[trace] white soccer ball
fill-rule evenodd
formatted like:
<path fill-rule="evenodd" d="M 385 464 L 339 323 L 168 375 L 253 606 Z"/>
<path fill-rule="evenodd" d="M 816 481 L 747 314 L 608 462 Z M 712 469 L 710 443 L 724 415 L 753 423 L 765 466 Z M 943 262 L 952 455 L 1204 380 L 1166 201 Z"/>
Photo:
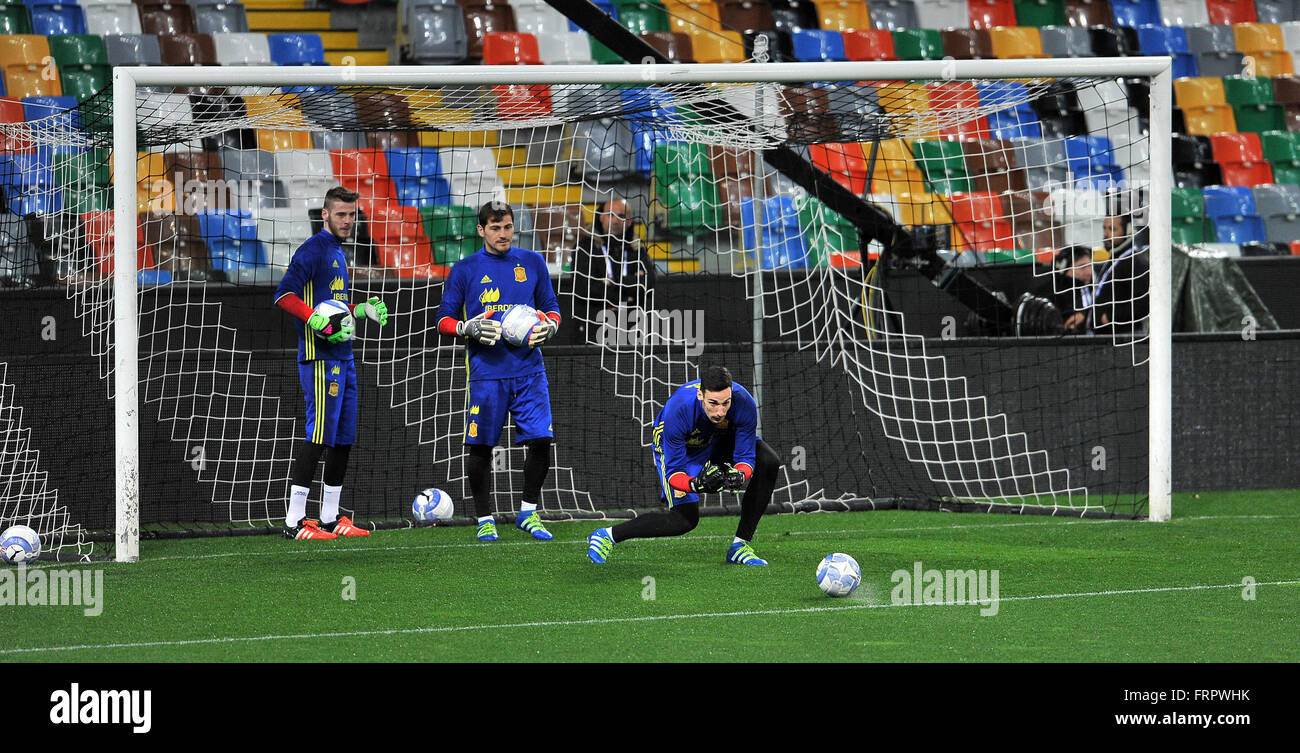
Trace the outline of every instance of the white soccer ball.
<path fill-rule="evenodd" d="M 501 322 L 503 339 L 512 345 L 519 346 L 526 344 L 531 334 L 533 327 L 540 323 L 537 311 L 533 307 L 523 304 L 518 304 L 511 307 L 507 312 Z"/>
<path fill-rule="evenodd" d="M 853 557 L 842 553 L 834 553 L 825 557 L 819 564 L 816 574 L 817 583 L 823 592 L 832 597 L 844 597 L 852 594 L 861 582 L 861 573 L 859 565 Z"/>
<path fill-rule="evenodd" d="M 434 488 L 429 488 L 420 492 L 415 498 L 412 505 L 412 511 L 416 520 L 423 521 L 445 520 L 451 518 L 454 513 L 454 506 L 451 497 L 444 491 Z"/>
<path fill-rule="evenodd" d="M 314 313 L 319 314 L 330 320 L 329 326 L 324 330 L 318 330 L 314 332 L 318 338 L 325 339 L 338 333 L 341 329 L 354 326 L 354 321 L 350 309 L 346 303 L 330 299 L 322 302 L 314 308 Z"/>
<path fill-rule="evenodd" d="M 14 565 L 35 560 L 39 557 L 41 547 L 40 536 L 31 528 L 24 525 L 15 525 L 5 530 L 0 536 L 0 556 L 5 563 Z"/>

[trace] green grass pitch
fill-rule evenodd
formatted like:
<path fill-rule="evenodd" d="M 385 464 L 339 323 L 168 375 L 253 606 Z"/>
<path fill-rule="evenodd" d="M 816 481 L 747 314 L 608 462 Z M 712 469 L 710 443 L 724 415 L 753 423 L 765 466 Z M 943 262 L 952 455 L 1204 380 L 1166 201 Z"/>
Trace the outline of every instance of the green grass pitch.
<path fill-rule="evenodd" d="M 1175 495 L 1173 521 L 1165 524 L 1002 515 L 886 512 L 770 516 L 762 520 L 755 548 L 773 563 L 767 568 L 728 566 L 722 561 L 737 519 L 707 518 L 687 537 L 620 543 L 607 566 L 591 565 L 585 557 L 585 536 L 596 526 L 590 522 L 553 524 L 554 542 L 534 542 L 504 526 L 500 543 L 479 545 L 468 527 L 382 531 L 365 539 L 298 543 L 271 536 L 144 542 L 139 564 L 44 565 L 51 568 L 103 568 L 103 614 L 88 618 L 75 606 L 0 606 L 0 661 L 286 661 L 326 655 L 360 661 L 1082 661 L 1300 661 L 1293 620 L 1300 611 L 1300 501 L 1289 491 Z M 980 605 L 894 605 L 892 574 L 920 562 L 925 569 L 998 570 L 998 612 L 984 617 Z M 864 584 L 848 599 L 830 599 L 817 590 L 813 574 L 820 558 L 834 551 L 850 553 L 861 563 Z"/>

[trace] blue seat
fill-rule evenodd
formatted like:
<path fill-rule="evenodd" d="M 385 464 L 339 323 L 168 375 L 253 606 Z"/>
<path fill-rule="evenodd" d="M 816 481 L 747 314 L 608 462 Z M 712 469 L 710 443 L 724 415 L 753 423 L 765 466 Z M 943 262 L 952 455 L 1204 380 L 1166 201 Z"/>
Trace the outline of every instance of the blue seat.
<path fill-rule="evenodd" d="M 842 34 L 836 31 L 809 29 L 802 29 L 791 33 L 794 57 L 799 61 L 820 62 L 847 61 Z"/>
<path fill-rule="evenodd" d="M 593 4 L 615 21 L 619 20 L 617 8 L 612 0 L 591 0 Z M 568 31 L 585 31 L 571 20 L 568 20 Z"/>
<path fill-rule="evenodd" d="M 24 0 L 31 20 L 33 33 L 46 36 L 62 34 L 86 34 L 87 30 L 85 15 L 80 6 L 74 2 L 50 0 Z"/>
<path fill-rule="evenodd" d="M 1253 194 L 1251 188 L 1238 186 L 1209 186 L 1203 189 L 1205 200 L 1205 215 L 1211 218 L 1218 242 L 1239 244 L 1257 241 L 1264 242 L 1267 236 L 1264 220 L 1257 213 Z"/>
<path fill-rule="evenodd" d="M 1169 55 L 1173 57 L 1173 78 L 1198 76 L 1197 58 L 1189 51 L 1185 29 L 1181 27 L 1158 25 L 1160 24 L 1137 26 L 1140 51 L 1146 55 Z"/>
<path fill-rule="evenodd" d="M 1029 96 L 1027 87 L 1022 83 L 1007 81 L 985 81 L 976 83 L 976 89 L 982 108 L 988 112 L 988 122 L 992 138 L 1005 140 L 1019 138 L 1042 138 L 1042 133 L 1037 114 L 1028 101 Z"/>
<path fill-rule="evenodd" d="M 284 34 L 268 34 L 267 39 L 273 64 L 284 66 L 307 65 L 326 65 L 322 40 L 318 34 L 305 34 L 288 33 Z"/>
<path fill-rule="evenodd" d="M 1157 0 L 1111 0 L 1111 6 L 1115 23 L 1117 26 L 1138 27 L 1144 25 L 1157 25 L 1163 23 L 1161 11 Z"/>
<path fill-rule="evenodd" d="M 257 238 L 257 223 L 248 209 L 198 213 L 197 218 L 201 234 L 208 247 L 213 268 L 228 272 L 243 268 L 253 268 L 266 266 L 268 261 L 264 248 Z"/>
<path fill-rule="evenodd" d="M 671 141 L 669 128 L 682 122 L 676 107 L 666 105 L 673 99 L 663 90 L 652 87 L 626 89 L 619 92 L 626 112 L 635 113 L 630 122 L 633 138 L 636 171 L 646 178 L 650 177 L 653 171 L 655 146 Z"/>
<path fill-rule="evenodd" d="M 756 241 L 755 198 L 745 198 L 740 201 L 743 236 L 746 249 L 753 251 L 761 245 L 763 253 L 761 263 L 764 269 L 789 268 L 803 268 L 808 266 L 807 249 L 800 224 L 797 206 L 791 196 L 781 195 L 763 199 L 763 223 L 761 244 Z"/>
<path fill-rule="evenodd" d="M 390 177 L 393 181 L 398 201 L 405 205 L 418 207 L 451 204 L 450 184 L 442 175 L 439 153 L 435 148 L 398 148 L 385 151 Z"/>
<path fill-rule="evenodd" d="M 17 152 L 0 155 L 0 183 L 3 187 L 6 198 L 25 193 L 35 193 L 44 191 L 55 184 L 55 180 L 50 153 L 44 149 L 32 152 Z"/>
<path fill-rule="evenodd" d="M 25 120 L 30 121 L 39 120 L 56 116 L 58 120 L 50 121 L 50 125 L 55 128 L 64 129 L 70 132 L 80 129 L 80 112 L 76 109 L 78 104 L 75 97 L 67 96 L 36 96 L 22 98 Z M 56 151 L 81 151 L 75 147 L 61 147 Z"/>

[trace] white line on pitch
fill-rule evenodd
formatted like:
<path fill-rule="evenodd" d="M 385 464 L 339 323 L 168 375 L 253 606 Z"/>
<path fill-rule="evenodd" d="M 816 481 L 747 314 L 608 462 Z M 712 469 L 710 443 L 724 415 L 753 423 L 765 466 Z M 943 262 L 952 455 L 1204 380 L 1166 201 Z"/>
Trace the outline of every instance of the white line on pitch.
<path fill-rule="evenodd" d="M 103 649 L 144 648 L 330 638 L 360 637 L 553 627 L 563 627 L 702 619 L 820 613 L 909 606 L 929 607 L 942 606 L 974 606 L 978 605 L 865 603 L 839 607 L 813 607 L 794 609 L 755 610 L 615 618 L 602 618 L 511 623 L 299 634 L 289 634 L 107 644 L 90 644 L 9 649 L 0 649 L 0 655 L 26 654 Z M 1239 583 L 1164 587 L 1055 594 L 1001 597 L 998 602 L 1048 600 L 1157 593 L 1200 591 L 1244 587 Z M 1300 580 L 1253 583 L 1256 588 L 1263 586 L 1300 586 Z"/>

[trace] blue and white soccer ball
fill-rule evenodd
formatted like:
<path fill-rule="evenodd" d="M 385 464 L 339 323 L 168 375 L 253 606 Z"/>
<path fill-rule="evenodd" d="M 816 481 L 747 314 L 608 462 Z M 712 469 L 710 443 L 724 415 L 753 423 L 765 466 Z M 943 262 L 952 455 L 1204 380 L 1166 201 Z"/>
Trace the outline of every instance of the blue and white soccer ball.
<path fill-rule="evenodd" d="M 24 525 L 14 525 L 4 531 L 0 536 L 0 557 L 8 564 L 15 565 L 36 560 L 39 556 L 41 547 L 40 536 L 31 528 Z"/>
<path fill-rule="evenodd" d="M 507 312 L 501 322 L 503 339 L 512 345 L 521 346 L 527 343 L 533 328 L 541 321 L 538 316 L 538 312 L 533 307 L 523 304 L 518 304 L 511 307 Z"/>
<path fill-rule="evenodd" d="M 344 302 L 331 299 L 327 299 L 319 304 L 314 308 L 314 313 L 319 314 L 330 320 L 330 324 L 326 329 L 315 331 L 317 338 L 325 339 L 337 333 L 342 329 L 349 327 L 353 327 L 355 323 L 349 306 Z"/>
<path fill-rule="evenodd" d="M 832 597 L 842 597 L 849 596 L 859 585 L 861 581 L 861 573 L 859 565 L 853 557 L 842 553 L 834 553 L 825 557 L 819 564 L 816 575 L 817 582 L 822 591 Z"/>
<path fill-rule="evenodd" d="M 434 488 L 422 490 L 415 498 L 412 505 L 412 511 L 416 520 L 425 521 L 445 520 L 451 518 L 454 513 L 454 506 L 451 497 L 444 491 Z"/>

